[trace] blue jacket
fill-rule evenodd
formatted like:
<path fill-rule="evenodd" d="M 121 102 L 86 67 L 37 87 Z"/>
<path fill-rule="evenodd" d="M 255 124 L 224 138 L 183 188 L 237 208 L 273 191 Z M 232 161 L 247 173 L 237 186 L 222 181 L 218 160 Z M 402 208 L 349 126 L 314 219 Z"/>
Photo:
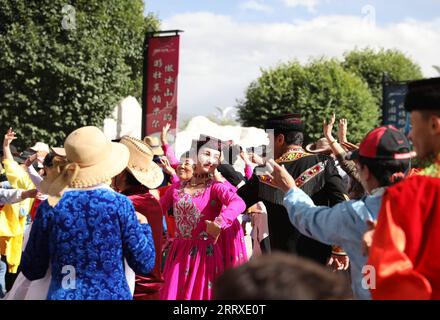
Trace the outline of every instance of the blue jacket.
<path fill-rule="evenodd" d="M 106 188 L 99 188 L 91 190 L 75 190 L 66 192 L 56 206 L 52 208 L 46 200 L 39 207 L 30 234 L 29 240 L 22 257 L 22 273 L 30 280 L 44 278 L 50 262 L 52 278 L 47 299 L 52 300 L 57 299 L 68 300 L 100 300 L 133 299 L 125 276 L 124 265 L 124 257 L 136 274 L 146 275 L 153 269 L 155 261 L 155 252 L 150 225 L 139 224 L 131 201 L 125 196 Z"/>
<path fill-rule="evenodd" d="M 290 221 L 301 233 L 314 239 L 327 244 L 340 246 L 346 251 L 351 263 L 351 269 L 352 287 L 355 298 L 362 299 L 371 299 L 371 295 L 368 289 L 362 287 L 362 268 L 366 264 L 368 257 L 362 255 L 362 242 L 363 236 L 367 229 L 366 221 L 376 221 L 380 207 L 383 194 L 385 189 L 383 188 L 378 189 L 370 195 L 356 201 L 353 200 L 339 203 L 332 207 L 319 206 L 315 206 L 313 202 L 308 195 L 298 188 L 292 188 L 285 194 L 284 201 L 284 205 L 287 209 Z"/>

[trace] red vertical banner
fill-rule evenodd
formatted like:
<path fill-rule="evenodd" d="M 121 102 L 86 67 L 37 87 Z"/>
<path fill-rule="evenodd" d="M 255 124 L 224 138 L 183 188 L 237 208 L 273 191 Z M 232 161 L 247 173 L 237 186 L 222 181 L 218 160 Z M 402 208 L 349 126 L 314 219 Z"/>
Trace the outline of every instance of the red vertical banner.
<path fill-rule="evenodd" d="M 177 123 L 177 106 L 179 55 L 179 35 L 172 36 L 154 37 L 149 39 L 148 47 L 147 66 L 146 87 L 145 116 L 145 130 L 144 135 L 150 135 L 161 131 L 162 127 L 167 123 L 171 123 L 171 129 L 176 129 Z"/>

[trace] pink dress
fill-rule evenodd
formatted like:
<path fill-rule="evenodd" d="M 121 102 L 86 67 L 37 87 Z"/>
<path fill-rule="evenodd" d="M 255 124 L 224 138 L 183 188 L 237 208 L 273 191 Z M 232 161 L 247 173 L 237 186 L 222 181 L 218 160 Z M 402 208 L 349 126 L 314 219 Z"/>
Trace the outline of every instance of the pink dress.
<path fill-rule="evenodd" d="M 223 252 L 224 260 L 224 268 L 226 269 L 232 267 L 238 266 L 248 261 L 247 251 L 245 241 L 243 230 L 241 225 L 237 218 L 245 210 L 234 213 L 236 214 L 231 226 L 222 230 L 219 242 Z M 179 162 L 172 149 L 169 145 L 162 145 L 162 148 L 172 167 L 175 168 L 178 166 Z M 246 178 L 251 178 L 253 169 L 250 166 L 246 165 L 245 170 Z M 224 183 L 235 192 L 238 189 L 227 181 Z M 180 180 L 175 174 L 171 178 L 172 183 L 176 183 Z"/>
<path fill-rule="evenodd" d="M 206 232 L 206 220 L 215 221 L 219 223 L 223 229 L 229 227 L 236 220 L 237 212 L 243 212 L 246 206 L 242 199 L 229 187 L 221 183 L 214 182 L 209 184 L 203 191 L 191 196 L 184 192 L 184 183 L 176 183 L 171 186 L 160 200 L 163 210 L 167 211 L 172 205 L 176 226 L 176 234 L 168 253 L 163 273 L 164 283 L 161 293 L 161 299 L 168 300 L 208 300 L 212 298 L 212 289 L 214 281 L 224 270 L 224 259 L 222 247 L 223 243 L 219 241 L 214 244 L 212 239 Z"/>
<path fill-rule="evenodd" d="M 230 227 L 221 230 L 221 234 L 219 239 L 219 243 L 222 249 L 224 257 L 224 268 L 226 269 L 238 266 L 248 261 L 247 251 L 246 247 L 244 234 L 243 229 L 237 217 L 242 214 L 244 210 L 236 213 L 234 220 Z M 228 187 L 235 193 L 237 192 L 237 188 L 227 181 L 223 183 Z"/>

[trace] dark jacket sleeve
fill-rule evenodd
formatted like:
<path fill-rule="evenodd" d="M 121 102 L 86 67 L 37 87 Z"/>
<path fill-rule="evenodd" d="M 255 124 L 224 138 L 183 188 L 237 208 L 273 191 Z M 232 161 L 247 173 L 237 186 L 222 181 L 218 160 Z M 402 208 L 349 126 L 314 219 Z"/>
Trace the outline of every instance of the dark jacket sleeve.
<path fill-rule="evenodd" d="M 53 212 L 51 207 L 46 203 L 42 203 L 38 208 L 33 224 L 32 224 L 28 242 L 22 256 L 21 263 L 21 269 L 24 276 L 31 281 L 43 278 L 45 276 L 49 266 L 50 257 L 49 248 L 49 228 L 52 218 Z"/>
<path fill-rule="evenodd" d="M 326 165 L 325 174 L 325 180 L 324 191 L 328 196 L 329 206 L 334 206 L 335 204 L 348 200 L 345 196 L 347 193 L 344 186 L 341 176 L 339 174 L 333 159 L 329 158 Z"/>
<path fill-rule="evenodd" d="M 347 160 L 344 158 L 345 154 L 346 153 L 342 154 L 338 154 L 337 157 L 340 167 L 353 179 L 359 183 L 360 183 L 360 176 L 358 172 L 354 161 Z"/>
<path fill-rule="evenodd" d="M 251 178 L 251 179 L 247 181 L 245 185 L 238 189 L 237 194 L 242 198 L 246 205 L 246 208 L 248 208 L 260 201 L 259 197 L 258 196 L 259 186 L 259 182 L 258 177 L 254 174 Z"/>

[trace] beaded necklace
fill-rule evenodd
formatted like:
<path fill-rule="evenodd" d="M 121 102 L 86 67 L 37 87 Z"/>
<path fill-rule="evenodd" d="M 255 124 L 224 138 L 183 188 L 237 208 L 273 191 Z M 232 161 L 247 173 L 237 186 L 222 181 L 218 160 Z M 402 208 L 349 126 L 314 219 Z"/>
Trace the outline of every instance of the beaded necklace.
<path fill-rule="evenodd" d="M 213 181 L 214 180 L 210 179 L 206 181 L 205 180 L 204 187 L 192 194 L 185 192 L 185 188 L 190 187 L 191 187 L 191 185 L 188 180 L 182 183 L 178 193 L 182 196 L 185 195 L 195 198 L 203 194 L 206 190 L 213 182 Z"/>

